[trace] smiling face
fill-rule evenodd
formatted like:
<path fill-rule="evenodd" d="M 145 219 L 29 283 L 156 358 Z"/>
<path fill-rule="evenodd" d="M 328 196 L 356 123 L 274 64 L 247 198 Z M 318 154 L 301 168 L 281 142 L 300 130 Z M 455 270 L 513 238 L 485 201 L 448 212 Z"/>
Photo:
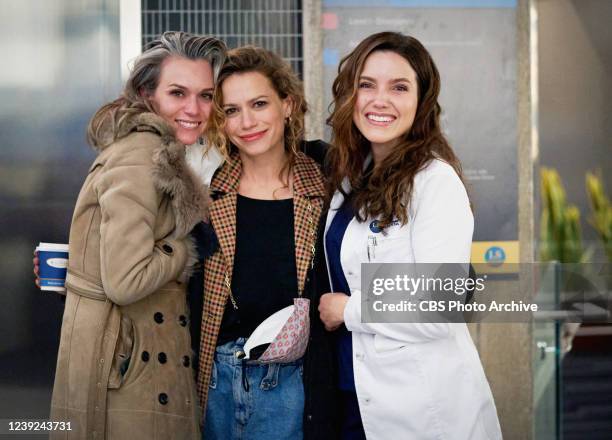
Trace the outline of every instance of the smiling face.
<path fill-rule="evenodd" d="M 212 69 L 210 63 L 204 60 L 193 60 L 174 56 L 168 58 L 162 63 L 158 85 L 150 99 L 157 114 L 164 118 L 175 130 L 176 136 L 181 143 L 188 145 L 195 143 L 204 131 L 211 111 L 213 90 L 214 85 Z"/>
<path fill-rule="evenodd" d="M 221 85 L 223 97 L 223 108 L 226 119 L 224 129 L 231 141 L 239 150 L 241 155 L 245 155 L 249 157 L 274 156 L 284 154 L 284 139 L 285 119 L 291 115 L 291 103 L 289 98 L 281 99 L 266 76 L 258 72 L 233 73 Z"/>
<path fill-rule="evenodd" d="M 359 79 L 357 97 L 353 114 L 353 122 L 365 138 L 370 142 L 374 158 L 376 162 L 387 156 L 400 137 L 409 131 L 412 126 L 418 106 L 417 76 L 412 67 L 405 58 L 394 52 L 388 51 L 377 51 L 370 54 L 366 60 Z"/>

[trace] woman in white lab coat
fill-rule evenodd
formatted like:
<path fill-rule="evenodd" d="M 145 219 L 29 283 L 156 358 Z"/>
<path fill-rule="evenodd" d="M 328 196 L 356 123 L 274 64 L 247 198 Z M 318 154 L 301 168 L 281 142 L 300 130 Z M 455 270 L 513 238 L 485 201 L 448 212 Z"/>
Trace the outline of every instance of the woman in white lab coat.
<path fill-rule="evenodd" d="M 371 261 L 387 263 L 469 263 L 474 218 L 462 179 L 460 163 L 440 129 L 438 96 L 440 89 L 440 77 L 431 56 L 418 40 L 398 33 L 384 32 L 367 37 L 342 61 L 333 88 L 333 111 L 328 121 L 333 130 L 333 147 L 329 152 L 331 202 L 325 230 L 325 248 L 333 293 L 323 295 L 319 306 L 320 316 L 328 330 L 338 330 L 339 385 L 342 396 L 342 438 L 375 440 L 398 439 L 448 439 L 465 440 L 502 438 L 492 395 L 476 349 L 465 324 L 433 323 L 363 323 L 361 317 L 361 263 Z"/>

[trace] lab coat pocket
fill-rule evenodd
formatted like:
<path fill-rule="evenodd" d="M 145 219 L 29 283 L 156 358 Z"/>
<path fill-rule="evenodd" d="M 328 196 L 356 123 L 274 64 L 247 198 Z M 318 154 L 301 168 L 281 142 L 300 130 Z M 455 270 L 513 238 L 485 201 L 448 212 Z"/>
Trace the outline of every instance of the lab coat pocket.
<path fill-rule="evenodd" d="M 374 348 L 378 356 L 386 356 L 401 353 L 408 356 L 412 354 L 412 346 L 407 342 L 389 338 L 378 334 L 374 335 Z"/>
<path fill-rule="evenodd" d="M 370 256 L 369 261 L 379 263 L 401 263 L 411 261 L 411 257 L 412 253 L 411 248 L 411 240 L 409 236 L 403 235 L 396 233 L 394 234 L 390 233 L 386 236 L 379 234 L 376 235 L 376 245 L 374 251 L 374 258 L 372 258 L 372 252 L 370 249 Z"/>
<path fill-rule="evenodd" d="M 127 315 L 122 315 L 113 358 L 113 364 L 109 376 L 108 389 L 116 389 L 125 384 L 132 373 L 134 369 L 135 360 L 133 355 L 135 344 L 134 345 L 135 331 L 132 320 Z"/>

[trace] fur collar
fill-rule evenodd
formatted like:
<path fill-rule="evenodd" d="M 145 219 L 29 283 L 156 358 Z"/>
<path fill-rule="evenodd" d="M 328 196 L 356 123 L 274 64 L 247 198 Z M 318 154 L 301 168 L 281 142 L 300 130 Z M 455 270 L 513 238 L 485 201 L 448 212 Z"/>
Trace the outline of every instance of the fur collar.
<path fill-rule="evenodd" d="M 154 180 L 157 188 L 171 196 L 173 210 L 176 218 L 176 236 L 183 236 L 189 233 L 195 225 L 202 221 L 208 221 L 208 210 L 210 202 L 208 191 L 208 186 L 204 185 L 202 181 L 188 164 L 185 157 L 185 146 L 179 142 L 172 136 L 162 136 L 162 145 L 154 152 L 153 157 L 154 166 L 153 170 Z"/>
<path fill-rule="evenodd" d="M 170 135 L 174 136 L 174 131 L 172 127 L 165 122 L 161 117 L 153 113 L 147 112 L 140 112 L 142 113 L 131 114 L 124 116 L 116 123 L 113 117 L 107 116 L 99 131 L 95 136 L 95 143 L 92 147 L 100 154 L 116 141 L 135 131 L 146 131 L 155 132 L 163 136 Z"/>
<path fill-rule="evenodd" d="M 135 131 L 146 131 L 158 134 L 161 139 L 161 145 L 152 152 L 154 185 L 161 191 L 169 195 L 176 220 L 175 236 L 180 237 L 189 234 L 196 224 L 202 221 L 208 221 L 208 211 L 210 200 L 207 187 L 186 161 L 185 146 L 175 138 L 173 128 L 169 125 L 159 116 L 152 113 L 142 113 L 133 116 L 126 120 L 117 128 L 116 135 L 117 140 Z"/>

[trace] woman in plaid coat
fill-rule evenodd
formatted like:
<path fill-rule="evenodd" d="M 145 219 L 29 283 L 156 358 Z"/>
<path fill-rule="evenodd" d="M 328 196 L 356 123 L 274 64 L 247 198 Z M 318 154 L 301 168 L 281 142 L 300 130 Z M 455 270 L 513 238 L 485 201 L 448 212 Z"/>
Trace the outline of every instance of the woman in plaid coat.
<path fill-rule="evenodd" d="M 209 120 L 209 138 L 227 156 L 227 162 L 213 177 L 210 187 L 212 198 L 210 219 L 219 243 L 215 253 L 204 262 L 204 295 L 199 366 L 198 391 L 204 411 L 203 437 L 207 439 L 231 439 L 236 438 L 269 439 L 333 438 L 333 381 L 331 345 L 318 317 L 316 285 L 325 290 L 315 279 L 322 272 L 321 280 L 326 282 L 324 262 L 315 250 L 317 231 L 324 206 L 324 180 L 318 164 L 302 152 L 303 120 L 306 107 L 301 84 L 289 65 L 274 53 L 255 47 L 243 47 L 229 52 L 227 61 L 220 73 L 214 99 L 216 108 Z M 311 329 L 309 346 L 305 357 L 294 362 L 259 365 L 248 364 L 238 359 L 246 339 L 267 316 L 292 304 L 297 296 L 310 298 Z"/>

